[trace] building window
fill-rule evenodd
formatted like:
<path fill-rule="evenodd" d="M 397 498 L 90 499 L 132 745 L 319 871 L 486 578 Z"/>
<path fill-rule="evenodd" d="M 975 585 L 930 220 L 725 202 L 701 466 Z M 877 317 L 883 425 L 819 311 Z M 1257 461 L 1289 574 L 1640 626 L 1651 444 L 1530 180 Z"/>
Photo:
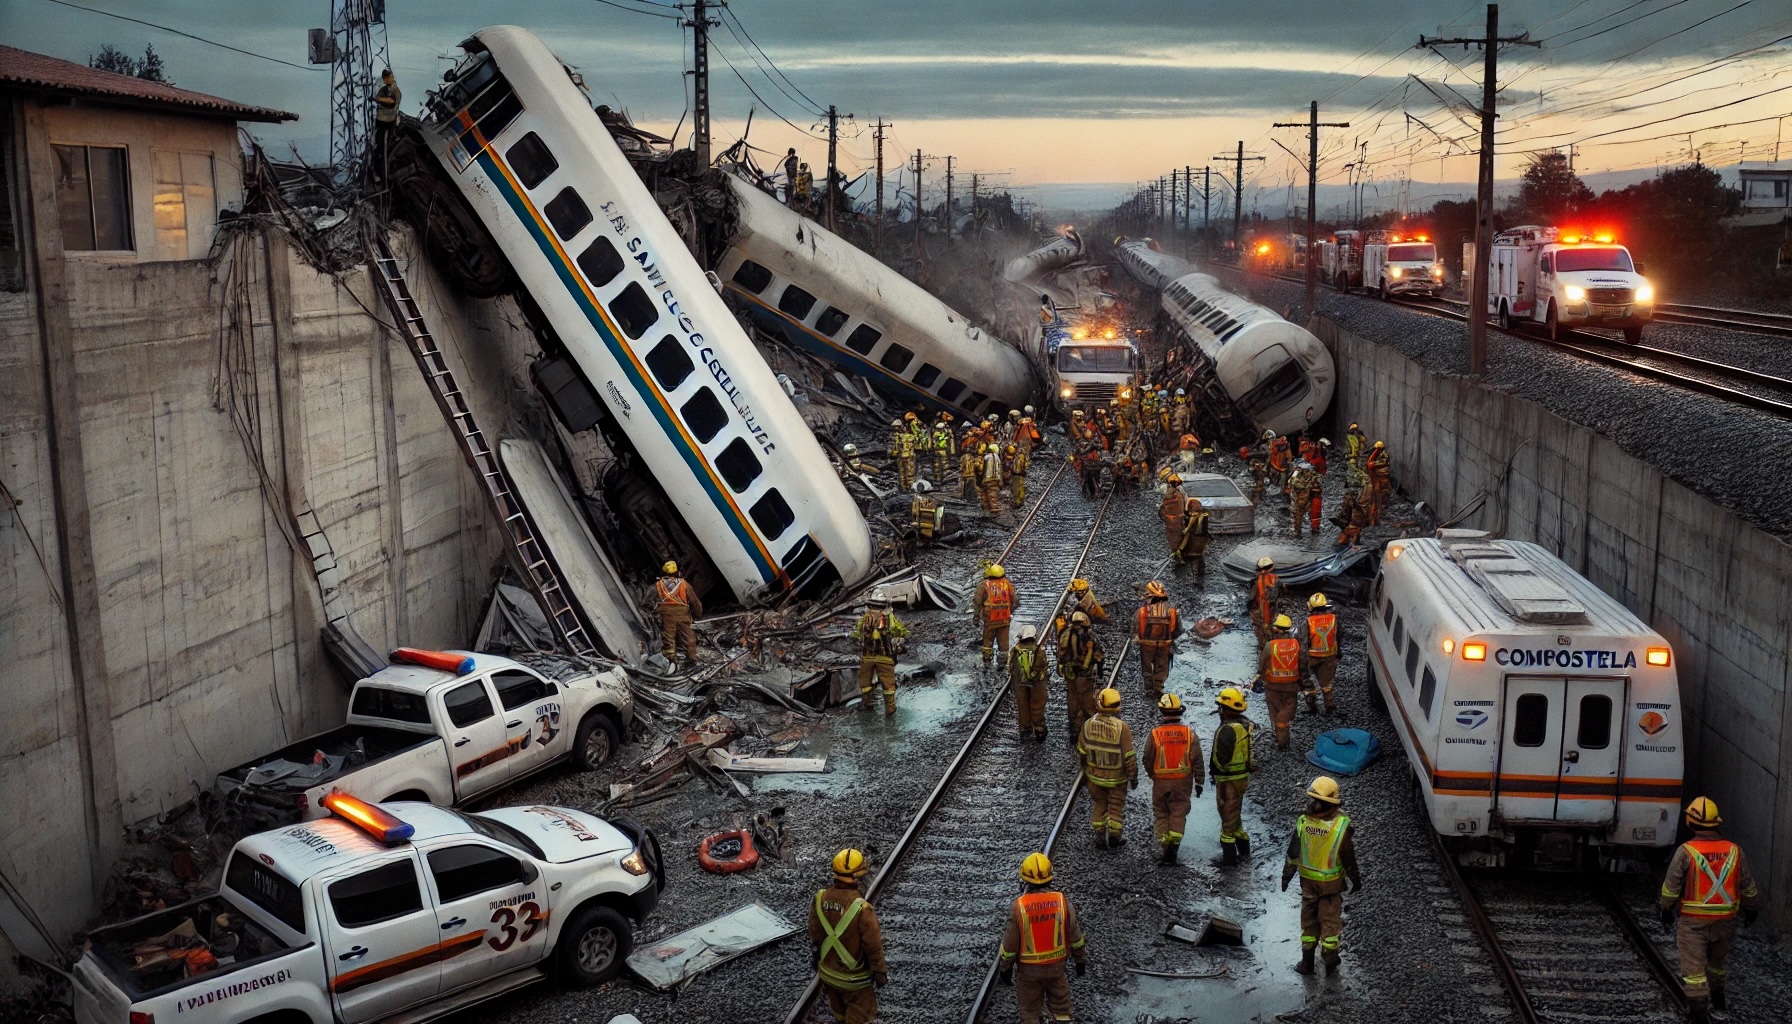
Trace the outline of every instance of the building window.
<path fill-rule="evenodd" d="M 134 249 L 130 211 L 128 157 L 125 147 L 72 146 L 56 145 L 54 149 L 58 162 L 57 197 L 64 250 L 72 251 L 129 251 Z"/>
<path fill-rule="evenodd" d="M 13 124 L 10 106 L 0 107 L 0 291 L 21 291 L 24 286 L 24 266 L 19 229 L 20 213 L 16 204 L 16 172 L 17 156 L 14 146 Z"/>
<path fill-rule="evenodd" d="M 211 154 L 162 150 L 151 150 L 155 181 L 154 216 L 160 258 L 170 260 L 203 259 L 210 251 L 216 209 L 213 159 Z"/>

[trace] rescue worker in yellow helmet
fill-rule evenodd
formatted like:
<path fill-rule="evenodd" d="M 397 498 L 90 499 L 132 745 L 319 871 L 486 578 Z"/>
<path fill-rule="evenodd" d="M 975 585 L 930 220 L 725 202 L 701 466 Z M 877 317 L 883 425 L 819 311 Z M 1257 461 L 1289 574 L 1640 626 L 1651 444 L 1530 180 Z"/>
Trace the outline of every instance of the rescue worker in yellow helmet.
<path fill-rule="evenodd" d="M 869 868 L 863 852 L 850 848 L 839 851 L 832 860 L 833 884 L 817 892 L 810 908 L 807 929 L 822 990 L 826 995 L 833 1020 L 841 1024 L 875 1024 L 877 1017 L 876 989 L 887 984 L 888 973 L 880 924 L 873 908 L 861 893 L 860 885 Z"/>
<path fill-rule="evenodd" d="M 907 491 L 916 479 L 917 447 L 916 435 L 905 425 L 903 419 L 892 420 L 892 434 L 889 450 L 896 464 L 898 476 L 898 484 L 901 490 Z"/>
<path fill-rule="evenodd" d="M 874 595 L 868 602 L 867 609 L 854 626 L 850 637 L 859 647 L 861 656 L 858 674 L 859 689 L 863 706 L 870 706 L 873 680 L 879 681 L 883 690 L 885 714 L 894 714 L 896 709 L 895 659 L 902 651 L 907 635 L 907 629 L 896 617 L 887 598 Z"/>
<path fill-rule="evenodd" d="M 1164 525 L 1166 542 L 1173 554 L 1180 550 L 1185 525 L 1185 510 L 1188 499 L 1182 489 L 1182 477 L 1173 472 L 1163 477 L 1164 495 L 1160 504 L 1159 515 Z"/>
<path fill-rule="evenodd" d="M 1710 1009 L 1726 1011 L 1727 962 L 1739 915 L 1746 926 L 1756 921 L 1760 896 L 1754 877 L 1738 844 L 1723 838 L 1717 830 L 1722 821 L 1714 801 L 1700 795 L 1687 806 L 1684 818 L 1694 837 L 1678 847 L 1672 859 L 1659 896 L 1662 929 L 1674 931 L 1682 981 L 1689 1004 L 1689 1020 L 1698 1024 L 1708 1020 Z M 1679 915 L 1677 926 L 1673 920 L 1676 909 Z"/>
<path fill-rule="evenodd" d="M 1210 773 L 1215 785 L 1223 866 L 1235 865 L 1241 857 L 1250 857 L 1250 839 L 1242 823 L 1243 799 L 1249 785 L 1250 775 L 1256 771 L 1252 725 L 1245 719 L 1246 697 L 1240 689 L 1228 686 L 1215 697 L 1221 720 L 1214 734 L 1209 763 Z"/>
<path fill-rule="evenodd" d="M 1124 843 L 1123 822 L 1126 797 L 1129 788 L 1137 785 L 1139 772 L 1130 727 L 1119 715 L 1121 696 L 1118 690 L 1106 687 L 1096 697 L 1096 715 L 1085 722 L 1076 742 L 1091 800 L 1092 825 L 1098 845 L 1113 848 Z"/>
<path fill-rule="evenodd" d="M 973 599 L 973 613 L 982 628 L 981 649 L 982 662 L 987 667 L 998 653 L 1005 659 L 1009 648 L 1009 636 L 1013 613 L 1017 604 L 1017 596 L 1012 583 L 1005 578 L 1005 570 L 1000 564 L 990 564 L 984 571 L 985 578 L 978 588 Z"/>
<path fill-rule="evenodd" d="M 1269 638 L 1270 626 L 1277 614 L 1282 596 L 1282 588 L 1272 558 L 1263 555 L 1257 562 L 1257 572 L 1247 610 L 1257 641 L 1261 645 Z"/>
<path fill-rule="evenodd" d="M 1145 600 L 1136 613 L 1134 634 L 1140 657 L 1141 670 L 1146 690 L 1155 701 L 1161 695 L 1172 665 L 1174 645 L 1181 628 L 1178 609 L 1168 601 L 1166 589 L 1160 581 L 1153 580 L 1146 584 Z"/>
<path fill-rule="evenodd" d="M 1315 777 L 1305 793 L 1311 799 L 1307 811 L 1298 818 L 1282 873 L 1281 887 L 1284 892 L 1297 871 L 1301 878 L 1301 959 L 1297 969 L 1302 974 L 1313 974 L 1316 947 L 1329 971 L 1336 974 L 1343 924 L 1343 901 L 1346 878 L 1352 893 L 1362 888 L 1349 817 L 1340 812 L 1341 798 L 1338 783 L 1328 776 Z"/>
<path fill-rule="evenodd" d="M 662 575 L 655 585 L 656 610 L 661 621 L 662 653 L 668 662 L 676 662 L 678 646 L 682 643 L 688 660 L 694 663 L 697 657 L 697 642 L 693 626 L 694 619 L 703 616 L 701 600 L 690 583 L 681 577 L 676 561 L 667 561 L 662 567 Z"/>
<path fill-rule="evenodd" d="M 968 499 L 975 496 L 981 460 L 977 453 L 978 444 L 975 433 L 975 426 L 967 420 L 962 423 L 959 444 L 960 499 Z"/>
<path fill-rule="evenodd" d="M 1061 632 L 1065 624 L 1065 617 L 1079 611 L 1088 616 L 1092 624 L 1099 625 L 1108 622 L 1109 615 L 1093 591 L 1090 582 L 1084 578 L 1075 578 L 1068 585 L 1065 596 L 1060 606 L 1061 610 L 1058 625 Z"/>
<path fill-rule="evenodd" d="M 1286 749 L 1290 744 L 1290 726 L 1297 707 L 1299 689 L 1304 676 L 1305 658 L 1299 641 L 1292 636 L 1292 621 L 1287 615 L 1277 615 L 1271 625 L 1271 634 L 1260 650 L 1256 689 L 1266 693 L 1277 749 Z"/>
<path fill-rule="evenodd" d="M 1105 659 L 1105 651 L 1085 612 L 1074 612 L 1070 617 L 1069 628 L 1057 637 L 1057 666 L 1066 683 L 1066 708 L 1072 741 L 1080 737 L 1084 726 L 1095 710 L 1096 682 L 1101 675 Z"/>
<path fill-rule="evenodd" d="M 1037 1024 L 1048 1012 L 1052 1021 L 1071 1022 L 1073 1010 L 1065 967 L 1070 960 L 1078 977 L 1086 972 L 1085 942 L 1075 910 L 1064 895 L 1052 887 L 1052 864 L 1045 854 L 1035 852 L 1025 858 L 1019 871 L 1025 890 L 1012 903 L 1005 927 L 999 960 L 998 981 L 1015 987 L 1020 1018 L 1028 1024 Z"/>
<path fill-rule="evenodd" d="M 1039 645 L 1035 627 L 1031 625 L 1019 626 L 1015 645 L 1008 654 L 1007 664 L 1010 682 L 1015 692 L 1019 729 L 1022 737 L 1043 741 L 1047 735 L 1045 716 L 1048 692 L 1049 668 L 1046 653 Z"/>
<path fill-rule="evenodd" d="M 1202 795 L 1205 781 L 1200 740 L 1191 728 L 1182 724 L 1183 704 L 1175 693 L 1163 693 L 1157 703 L 1163 722 L 1153 729 L 1146 742 L 1144 757 L 1147 774 L 1152 778 L 1152 803 L 1155 833 L 1162 850 L 1162 863 L 1173 866 L 1177 861 L 1177 852 L 1182 841 L 1191 804 L 1191 790 L 1194 797 Z"/>
<path fill-rule="evenodd" d="M 946 480 L 950 464 L 956 446 L 949 415 L 947 413 L 944 418 L 934 424 L 927 440 L 927 446 L 932 456 L 934 479 L 941 484 Z"/>
<path fill-rule="evenodd" d="M 1315 592 L 1308 600 L 1308 612 L 1303 626 L 1301 638 L 1305 654 L 1306 670 L 1302 676 L 1306 708 L 1310 714 L 1317 710 L 1315 687 L 1323 695 L 1325 714 L 1329 717 L 1336 713 L 1333 689 L 1339 653 L 1338 621 L 1324 594 Z"/>

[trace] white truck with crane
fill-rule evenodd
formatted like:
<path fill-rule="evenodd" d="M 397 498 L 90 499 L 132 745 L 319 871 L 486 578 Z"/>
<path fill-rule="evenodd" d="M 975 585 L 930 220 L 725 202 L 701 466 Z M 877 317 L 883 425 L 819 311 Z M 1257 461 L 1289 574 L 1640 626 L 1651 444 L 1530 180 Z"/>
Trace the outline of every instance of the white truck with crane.
<path fill-rule="evenodd" d="M 1628 249 L 1607 233 L 1587 235 L 1546 226 L 1527 225 L 1506 229 L 1494 237 L 1487 269 L 1489 288 L 1487 313 L 1496 317 L 1503 329 L 1522 323 L 1544 324 L 1551 340 L 1562 340 L 1570 328 L 1589 327 L 1619 329 L 1629 344 L 1638 344 L 1655 310 L 1655 293 L 1639 262 L 1633 260 Z"/>

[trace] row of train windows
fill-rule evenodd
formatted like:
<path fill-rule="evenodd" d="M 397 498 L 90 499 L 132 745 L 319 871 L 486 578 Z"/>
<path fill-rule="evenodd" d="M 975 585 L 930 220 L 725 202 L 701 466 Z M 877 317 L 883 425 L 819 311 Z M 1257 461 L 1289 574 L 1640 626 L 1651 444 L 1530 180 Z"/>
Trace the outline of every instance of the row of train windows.
<path fill-rule="evenodd" d="M 974 411 L 987 399 L 987 395 L 969 390 L 963 382 L 948 377 L 943 384 L 938 384 L 944 373 L 937 367 L 924 361 L 909 380 L 916 386 L 968 411 Z M 792 283 L 781 292 L 777 304 L 780 311 L 799 321 L 807 320 L 818 298 Z M 774 277 L 771 271 L 750 260 L 745 260 L 734 273 L 733 281 L 754 294 L 761 294 L 772 284 Z M 869 357 L 882 337 L 882 333 L 866 324 L 862 324 L 851 332 L 843 342 L 845 347 L 861 356 Z M 894 374 L 902 375 L 914 361 L 914 351 L 892 341 L 877 360 L 880 366 Z M 829 304 L 816 319 L 814 330 L 831 340 L 851 318 L 849 314 Z"/>
<path fill-rule="evenodd" d="M 1383 615 L 1385 624 L 1392 629 L 1393 644 L 1396 656 L 1404 650 L 1404 667 L 1408 685 L 1417 685 L 1419 689 L 1419 703 L 1426 720 L 1430 721 L 1436 696 L 1437 679 L 1430 665 L 1424 665 L 1420 675 L 1420 643 L 1415 635 L 1408 644 L 1403 619 L 1395 613 L 1391 600 L 1384 597 Z"/>
<path fill-rule="evenodd" d="M 631 282 L 605 305 L 611 317 L 631 340 L 639 340 L 658 320 L 661 312 L 639 283 Z M 680 407 L 677 414 L 700 444 L 709 444 L 729 425 L 730 416 L 711 388 L 701 386 Z M 642 360 L 664 392 L 674 392 L 695 371 L 695 363 L 676 335 L 666 334 Z M 535 132 L 526 133 L 505 154 L 519 180 L 530 190 L 542 184 L 558 167 L 557 160 Z M 603 288 L 619 277 L 626 261 L 608 237 L 598 236 L 574 260 L 593 290 Z M 737 493 L 744 491 L 763 473 L 763 466 L 744 438 L 736 438 L 714 457 L 714 465 L 727 484 Z M 593 221 L 590 210 L 574 188 L 568 185 L 541 207 L 544 215 L 563 242 L 575 236 Z M 769 539 L 777 539 L 795 520 L 794 512 L 774 488 L 748 510 L 760 530 Z"/>
<path fill-rule="evenodd" d="M 1227 312 L 1204 299 L 1198 298 L 1185 288 L 1178 286 L 1172 296 L 1185 313 L 1217 335 L 1220 341 L 1226 341 L 1241 328 L 1242 322 L 1230 316 Z"/>

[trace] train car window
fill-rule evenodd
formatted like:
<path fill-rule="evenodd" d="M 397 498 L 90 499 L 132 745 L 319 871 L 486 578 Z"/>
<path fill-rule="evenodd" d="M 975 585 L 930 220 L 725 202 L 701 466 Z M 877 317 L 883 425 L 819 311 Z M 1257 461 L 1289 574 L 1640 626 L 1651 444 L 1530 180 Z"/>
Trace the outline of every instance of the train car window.
<path fill-rule="evenodd" d="M 593 218 L 589 208 L 572 187 L 568 186 L 545 205 L 543 211 L 561 239 L 570 239 L 591 222 Z"/>
<path fill-rule="evenodd" d="M 677 338 L 668 334 L 645 357 L 645 363 L 663 389 L 669 392 L 677 389 L 694 370 L 694 364 Z"/>
<path fill-rule="evenodd" d="M 1548 734 L 1549 699 L 1545 694 L 1528 693 L 1520 696 L 1516 702 L 1512 739 L 1516 745 L 1523 747 L 1541 747 Z"/>
<path fill-rule="evenodd" d="M 1612 703 L 1608 696 L 1594 694 L 1581 697 L 1577 742 L 1581 749 L 1604 749 L 1609 746 L 1611 729 Z"/>
<path fill-rule="evenodd" d="M 845 343 L 848 348 L 861 355 L 868 355 L 876 345 L 881 338 L 881 332 L 867 325 L 862 324 L 848 336 Z"/>
<path fill-rule="evenodd" d="M 815 327 L 817 332 L 832 339 L 850 318 L 850 315 L 832 306 L 828 306 L 823 313 L 818 316 Z"/>
<path fill-rule="evenodd" d="M 799 320 L 806 318 L 817 301 L 814 296 L 794 284 L 786 287 L 777 304 L 780 310 Z"/>
<path fill-rule="evenodd" d="M 609 239 L 599 235 L 576 260 L 592 288 L 601 288 L 613 280 L 622 270 L 625 264 L 623 258 Z"/>
<path fill-rule="evenodd" d="M 530 131 L 507 150 L 506 158 L 525 188 L 534 189 L 559 167 L 556 159 L 537 133 Z"/>
<path fill-rule="evenodd" d="M 925 389 L 931 389 L 940 376 L 942 371 L 931 364 L 924 363 L 922 367 L 917 371 L 913 378 L 913 383 L 918 387 Z"/>
<path fill-rule="evenodd" d="M 1405 637 L 1403 619 L 1395 615 L 1393 627 L 1393 644 L 1397 653 L 1405 647 Z"/>
<path fill-rule="evenodd" d="M 1407 650 L 1405 661 L 1405 667 L 1409 685 L 1416 685 L 1418 681 L 1417 671 L 1420 651 L 1420 646 L 1416 639 Z"/>
<path fill-rule="evenodd" d="M 708 444 L 727 425 L 728 417 L 722 406 L 708 387 L 698 390 L 680 409 L 681 417 L 700 443 Z"/>
<path fill-rule="evenodd" d="M 754 294 L 759 294 L 772 283 L 773 273 L 766 268 L 750 260 L 746 260 L 735 270 L 732 280 Z"/>
<path fill-rule="evenodd" d="M 794 513 L 776 488 L 770 490 L 750 507 L 750 513 L 755 523 L 767 539 L 775 540 L 796 521 Z"/>
<path fill-rule="evenodd" d="M 955 402 L 966 389 L 966 384 L 952 378 L 948 378 L 947 382 L 941 386 L 938 392 L 939 397 L 947 402 Z"/>
<path fill-rule="evenodd" d="M 1420 695 L 1420 706 L 1427 720 L 1430 719 L 1437 688 L 1437 680 L 1430 666 L 1426 666 L 1423 671 Z"/>
<path fill-rule="evenodd" d="M 639 283 L 631 283 L 608 303 L 608 311 L 631 339 L 639 339 L 659 318 L 658 310 Z"/>
<path fill-rule="evenodd" d="M 879 359 L 880 365 L 894 373 L 902 373 L 913 360 L 913 351 L 893 342 Z"/>
<path fill-rule="evenodd" d="M 973 391 L 965 401 L 961 403 L 963 408 L 974 411 L 978 410 L 983 403 L 987 401 L 988 396 L 982 393 Z"/>
<path fill-rule="evenodd" d="M 474 98 L 467 108 L 467 113 L 476 124 L 480 133 L 488 142 L 494 139 L 521 113 L 522 107 L 513 90 L 506 81 L 496 77 L 493 85 Z"/>
<path fill-rule="evenodd" d="M 750 486 L 763 473 L 763 466 L 744 439 L 738 437 L 716 457 L 715 465 L 731 488 L 738 493 Z"/>
<path fill-rule="evenodd" d="M 1391 598 L 1383 604 L 1383 610 L 1384 626 L 1391 629 L 1394 621 L 1394 611 Z"/>

